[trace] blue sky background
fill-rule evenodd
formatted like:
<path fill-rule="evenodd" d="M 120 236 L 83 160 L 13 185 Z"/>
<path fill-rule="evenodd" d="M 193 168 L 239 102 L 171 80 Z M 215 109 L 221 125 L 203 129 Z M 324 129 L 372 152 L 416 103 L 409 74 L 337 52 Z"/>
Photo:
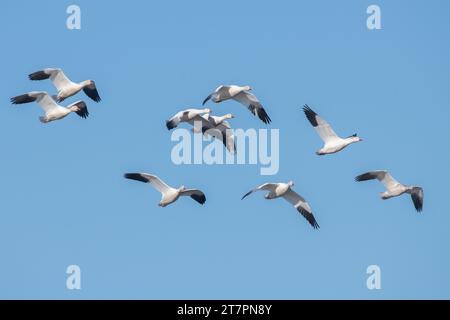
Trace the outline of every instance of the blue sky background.
<path fill-rule="evenodd" d="M 234 1 L 124 1 L 1 1 L 0 26 L 2 61 L 0 124 L 0 298 L 60 298 L 64 299 L 117 298 L 277 298 L 288 299 L 329 298 L 450 298 L 450 280 L 448 187 L 450 155 L 447 144 L 450 109 L 450 50 L 449 1 Z M 180 109 L 200 106 L 205 96 L 219 84 L 251 84 L 273 121 L 269 128 L 280 128 L 280 171 L 275 177 L 259 176 L 259 166 L 174 166 L 169 157 L 173 146 L 164 121 Z M 8 98 L 32 90 L 54 91 L 50 82 L 29 82 L 27 74 L 46 67 L 62 67 L 73 80 L 95 79 L 103 101 L 97 105 L 82 93 L 66 102 L 85 99 L 92 115 L 85 121 L 73 115 L 45 126 L 37 120 L 42 111 L 35 105 L 11 106 Z M 153 172 L 174 186 L 185 185 L 204 189 L 208 200 L 203 207 L 187 198 L 163 209 L 157 206 L 160 196 L 148 186 L 123 179 L 122 173 L 136 171 Z M 357 184 L 353 180 L 356 175 L 372 169 L 389 169 L 401 182 L 422 185 L 425 191 L 424 214 L 417 214 L 408 195 L 382 202 L 378 196 L 384 187 L 376 182 Z M 326 118 L 343 137 L 356 132 L 366 140 L 328 158 L 313 154 L 322 144 L 299 108 L 306 103 Z M 290 181 L 296 182 L 295 189 L 310 202 L 321 229 L 315 230 L 284 200 L 265 201 L 261 192 L 241 201 L 242 194 L 265 181 Z M 263 128 L 267 127 L 235 102 L 210 105 L 217 114 L 232 112 L 237 116 L 231 123 L 236 128 Z M 369 31 L 366 27 L 366 8 L 376 2 L 382 9 L 382 31 Z M 65 269 L 73 263 L 82 268 L 82 290 L 67 291 Z M 373 263 L 382 267 L 382 290 L 366 289 L 366 268 Z M 66 7 L 77 3 L 82 9 L 82 30 L 66 29 Z"/>

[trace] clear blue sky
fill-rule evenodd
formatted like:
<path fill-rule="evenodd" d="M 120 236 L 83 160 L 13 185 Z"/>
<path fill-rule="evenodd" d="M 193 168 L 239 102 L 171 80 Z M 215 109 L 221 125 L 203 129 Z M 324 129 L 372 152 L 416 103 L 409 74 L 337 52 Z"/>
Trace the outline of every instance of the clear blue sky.
<path fill-rule="evenodd" d="M 1 80 L 0 137 L 0 298 L 288 298 L 450 298 L 450 280 L 448 187 L 450 155 L 447 144 L 450 109 L 450 50 L 449 1 L 226 1 L 204 1 L 139 1 L 2 1 L 0 13 L 2 72 Z M 181 108 L 199 107 L 206 95 L 219 84 L 251 84 L 273 121 L 269 128 L 280 128 L 280 172 L 274 177 L 259 176 L 259 166 L 174 166 L 170 159 L 172 143 L 164 121 Z M 98 105 L 81 94 L 67 101 L 86 99 L 91 115 L 86 121 L 74 116 L 44 126 L 37 120 L 41 112 L 37 105 L 10 106 L 9 97 L 33 90 L 54 90 L 49 81 L 30 82 L 27 74 L 46 67 L 62 67 L 73 80 L 95 79 L 103 100 Z M 158 208 L 159 195 L 151 187 L 123 179 L 123 172 L 151 171 L 175 186 L 183 184 L 204 189 L 208 198 L 204 207 L 186 198 L 166 208 Z M 424 214 L 417 214 L 408 195 L 384 202 L 378 197 L 383 185 L 373 182 L 358 184 L 352 181 L 357 174 L 374 169 L 389 169 L 401 182 L 422 185 L 425 191 Z M 299 108 L 306 102 L 345 136 L 356 132 L 366 140 L 330 157 L 318 157 L 314 153 L 322 144 Z M 241 196 L 251 188 L 266 181 L 291 181 L 313 208 L 321 229 L 316 231 L 284 200 L 265 201 L 261 192 L 241 201 Z M 267 127 L 235 102 L 211 105 L 216 114 L 231 112 L 238 116 L 231 122 L 235 128 Z M 82 291 L 68 291 L 65 286 L 67 265 L 78 264 L 82 271 Z M 366 8 L 376 2 L 382 9 L 382 30 L 370 31 L 366 28 Z M 82 9 L 82 30 L 66 30 L 66 6 L 76 3 Z M 366 268 L 373 263 L 382 267 L 382 289 L 371 291 L 366 288 Z"/>

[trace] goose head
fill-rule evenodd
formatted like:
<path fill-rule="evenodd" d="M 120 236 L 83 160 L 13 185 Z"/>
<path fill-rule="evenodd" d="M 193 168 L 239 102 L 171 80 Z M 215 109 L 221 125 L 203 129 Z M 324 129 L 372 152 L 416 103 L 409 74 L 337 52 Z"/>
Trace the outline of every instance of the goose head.
<path fill-rule="evenodd" d="M 248 86 L 244 86 L 243 89 L 245 91 L 252 91 L 252 87 L 247 85 Z"/>
<path fill-rule="evenodd" d="M 180 192 L 182 192 L 186 190 L 186 187 L 183 185 L 182 184 L 178 190 Z"/>
<path fill-rule="evenodd" d="M 353 134 L 353 135 L 346 138 L 352 143 L 363 141 L 364 140 L 356 135 L 358 134 Z"/>
<path fill-rule="evenodd" d="M 204 108 L 206 109 L 202 109 L 202 113 L 204 114 L 208 114 L 212 112 L 213 111 L 209 108 Z"/>
<path fill-rule="evenodd" d="M 236 117 L 232 114 L 227 114 L 223 117 L 226 119 L 231 119 Z"/>
<path fill-rule="evenodd" d="M 289 187 L 293 187 L 294 186 L 294 182 L 292 180 L 287 183 Z"/>

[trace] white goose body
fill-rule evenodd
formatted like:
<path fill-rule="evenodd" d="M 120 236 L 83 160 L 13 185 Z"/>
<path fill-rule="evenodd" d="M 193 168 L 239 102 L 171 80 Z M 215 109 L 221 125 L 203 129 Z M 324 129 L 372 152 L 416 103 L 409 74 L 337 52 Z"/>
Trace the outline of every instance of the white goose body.
<path fill-rule="evenodd" d="M 336 153 L 342 150 L 351 144 L 361 141 L 361 139 L 355 136 L 350 137 L 346 138 L 341 138 L 337 137 L 336 139 L 331 139 L 327 141 L 321 149 L 316 152 L 316 154 L 320 155 L 331 154 Z"/>
<path fill-rule="evenodd" d="M 178 200 L 179 197 L 182 190 L 181 188 L 177 189 L 170 187 L 169 189 L 165 191 L 166 192 L 162 194 L 162 197 L 158 205 L 162 207 L 164 207 Z"/>
<path fill-rule="evenodd" d="M 267 194 L 265 196 L 266 199 L 273 199 L 277 198 L 282 197 L 287 193 L 290 188 L 290 184 L 286 183 L 277 183 L 274 189 Z"/>
<path fill-rule="evenodd" d="M 62 101 L 69 97 L 74 95 L 78 93 L 85 87 L 90 84 L 85 81 L 84 81 L 80 83 L 75 83 L 71 81 L 59 90 L 56 96 L 56 100 L 58 101 Z"/>

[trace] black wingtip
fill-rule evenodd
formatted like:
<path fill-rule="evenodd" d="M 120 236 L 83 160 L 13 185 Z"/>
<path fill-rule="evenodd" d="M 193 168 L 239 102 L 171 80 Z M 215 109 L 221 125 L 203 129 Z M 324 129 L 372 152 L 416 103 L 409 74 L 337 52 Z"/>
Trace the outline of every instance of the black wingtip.
<path fill-rule="evenodd" d="M 271 123 L 271 119 L 268 115 L 264 108 L 260 108 L 258 111 L 258 116 L 265 124 L 269 124 Z"/>
<path fill-rule="evenodd" d="M 298 207 L 297 210 L 309 223 L 314 229 L 319 229 L 320 227 L 315 218 L 312 212 L 310 212 L 301 207 Z"/>
<path fill-rule="evenodd" d="M 253 190 L 252 190 L 248 192 L 240 199 L 242 200 L 252 193 Z"/>
<path fill-rule="evenodd" d="M 89 112 L 87 106 L 85 102 L 82 101 L 77 103 L 74 105 L 78 107 L 78 111 L 76 111 L 76 114 L 80 117 L 84 119 L 88 118 L 89 114 Z"/>
<path fill-rule="evenodd" d="M 375 176 L 369 172 L 367 173 L 366 173 L 359 175 L 356 177 L 355 176 L 355 181 L 358 182 L 366 181 L 368 180 L 372 180 L 376 178 L 376 176 Z"/>
<path fill-rule="evenodd" d="M 22 104 L 32 102 L 36 100 L 36 98 L 34 97 L 32 97 L 27 94 L 22 94 L 24 95 L 21 95 L 10 98 L 10 102 L 13 104 Z"/>
<path fill-rule="evenodd" d="M 315 127 L 318 126 L 318 123 L 316 118 L 317 114 L 317 113 L 312 110 L 306 103 L 303 107 L 303 110 L 307 118 L 311 124 L 312 125 Z"/>
<path fill-rule="evenodd" d="M 191 197 L 193 199 L 202 205 L 206 202 L 206 196 L 203 194 L 200 195 L 196 194 L 192 194 Z"/>
<path fill-rule="evenodd" d="M 39 71 L 32 73 L 28 75 L 29 80 L 34 80 L 32 81 L 48 79 L 51 76 L 43 71 Z"/>
<path fill-rule="evenodd" d="M 212 94 L 211 94 L 207 96 L 204 100 L 202 104 L 204 106 L 208 100 L 210 100 L 212 96 Z"/>
<path fill-rule="evenodd" d="M 101 97 L 100 97 L 98 92 L 95 86 L 94 88 L 85 87 L 83 90 L 88 97 L 97 103 L 101 101 Z"/>
<path fill-rule="evenodd" d="M 172 120 L 166 120 L 166 126 L 168 130 L 171 130 L 175 128 L 176 126 Z"/>
<path fill-rule="evenodd" d="M 134 180 L 146 183 L 149 181 L 139 173 L 125 173 L 124 176 L 124 178 L 132 180 Z"/>

